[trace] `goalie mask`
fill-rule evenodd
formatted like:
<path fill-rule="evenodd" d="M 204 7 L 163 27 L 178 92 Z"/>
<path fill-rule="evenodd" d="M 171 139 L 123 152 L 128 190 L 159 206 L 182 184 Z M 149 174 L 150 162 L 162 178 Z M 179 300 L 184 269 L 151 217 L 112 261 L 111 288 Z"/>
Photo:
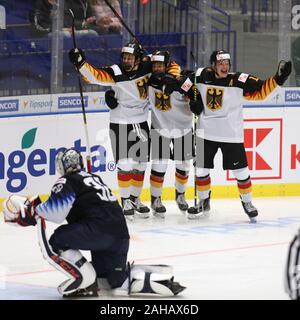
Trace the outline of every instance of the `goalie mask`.
<path fill-rule="evenodd" d="M 72 148 L 68 149 L 63 152 L 59 152 L 56 157 L 56 170 L 62 175 L 64 175 L 68 173 L 77 172 L 83 169 L 84 168 L 83 161 L 81 154 L 76 150 Z"/>

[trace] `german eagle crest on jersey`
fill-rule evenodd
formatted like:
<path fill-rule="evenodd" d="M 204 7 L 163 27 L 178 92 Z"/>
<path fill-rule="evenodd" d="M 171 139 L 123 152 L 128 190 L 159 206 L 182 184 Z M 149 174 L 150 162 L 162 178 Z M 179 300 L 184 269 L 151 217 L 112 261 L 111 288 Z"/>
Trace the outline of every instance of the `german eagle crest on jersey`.
<path fill-rule="evenodd" d="M 220 88 L 215 88 L 209 87 L 207 90 L 206 99 L 206 103 L 208 108 L 212 111 L 216 111 L 222 108 L 222 104 L 223 100 L 224 89 Z"/>
<path fill-rule="evenodd" d="M 144 77 L 144 78 L 137 80 L 136 82 L 139 93 L 141 99 L 147 99 L 148 95 L 148 86 L 147 84 L 149 79 L 148 77 Z"/>
<path fill-rule="evenodd" d="M 160 110 L 164 112 L 164 111 L 168 111 L 172 108 L 171 104 L 171 100 L 169 95 L 164 94 L 161 92 L 155 92 L 155 107 Z"/>

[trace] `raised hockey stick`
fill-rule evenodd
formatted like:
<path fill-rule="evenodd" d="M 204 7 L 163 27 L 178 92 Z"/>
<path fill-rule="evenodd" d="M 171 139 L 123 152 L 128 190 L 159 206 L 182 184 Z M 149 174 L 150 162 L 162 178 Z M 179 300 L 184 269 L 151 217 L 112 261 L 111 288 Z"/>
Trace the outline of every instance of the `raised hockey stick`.
<path fill-rule="evenodd" d="M 193 127 L 194 133 L 193 131 L 194 136 L 194 140 L 193 143 L 195 155 L 194 172 L 194 205 L 196 208 L 197 202 L 197 193 L 196 176 L 196 172 L 197 154 L 196 148 L 197 130 L 197 122 L 198 118 L 194 113 L 193 116 Z M 194 100 L 195 102 L 197 98 L 196 81 L 196 72 L 198 68 L 198 66 L 194 55 L 192 51 L 190 51 L 190 53 L 192 60 L 194 63 L 195 74 L 193 90 L 194 90 Z"/>
<path fill-rule="evenodd" d="M 131 36 L 131 37 L 135 39 L 136 43 L 142 46 L 140 42 L 132 31 L 127 25 L 123 19 L 118 13 L 115 9 L 110 3 L 108 0 L 104 0 L 104 1 L 107 5 L 112 11 L 121 23 Z"/>
<path fill-rule="evenodd" d="M 85 132 L 87 149 L 87 154 L 86 158 L 87 166 L 87 170 L 90 174 L 92 169 L 91 162 L 91 152 L 89 138 L 87 123 L 87 121 L 85 109 L 83 94 L 83 90 L 81 80 L 81 76 L 78 68 L 76 67 L 78 82 L 79 89 L 81 101 L 83 119 Z M 77 48 L 75 34 L 75 17 L 73 12 L 70 8 L 69 11 L 70 15 L 71 13 L 72 19 L 72 36 L 74 49 Z"/>

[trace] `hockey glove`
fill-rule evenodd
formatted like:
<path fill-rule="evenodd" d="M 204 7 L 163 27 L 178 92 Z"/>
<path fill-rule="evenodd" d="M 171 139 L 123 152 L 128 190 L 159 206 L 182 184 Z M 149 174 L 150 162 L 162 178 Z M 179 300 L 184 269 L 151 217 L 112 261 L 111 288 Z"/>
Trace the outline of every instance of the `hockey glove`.
<path fill-rule="evenodd" d="M 175 91 L 179 91 L 179 87 L 177 79 L 174 76 L 167 74 L 162 78 L 161 82 L 164 87 L 164 92 L 166 95 L 170 95 Z"/>
<path fill-rule="evenodd" d="M 279 63 L 277 72 L 274 78 L 278 85 L 283 85 L 285 81 L 286 81 L 292 70 L 292 65 L 291 61 L 285 62 L 287 61 L 281 60 Z"/>
<path fill-rule="evenodd" d="M 79 48 L 74 48 L 69 51 L 69 58 L 72 64 L 73 63 L 77 69 L 80 69 L 81 67 L 85 62 L 85 55 L 83 51 Z"/>
<path fill-rule="evenodd" d="M 36 219 L 37 213 L 36 215 L 35 208 L 36 206 L 41 203 L 39 196 L 35 196 L 37 197 L 32 198 L 29 200 L 27 199 L 24 204 L 24 210 L 21 210 L 21 211 L 16 222 L 21 226 L 25 227 L 30 226 L 35 226 L 37 223 Z"/>
<path fill-rule="evenodd" d="M 118 102 L 116 98 L 115 97 L 115 93 L 112 89 L 105 91 L 105 101 L 107 105 L 110 109 L 114 109 L 118 106 Z"/>
<path fill-rule="evenodd" d="M 188 94 L 192 91 L 193 83 L 189 77 L 190 76 L 184 75 L 182 75 L 179 80 L 179 82 L 180 92 L 184 94 Z"/>
<path fill-rule="evenodd" d="M 203 102 L 201 96 L 198 96 L 196 101 L 192 100 L 191 99 L 190 104 L 189 102 L 191 112 L 197 116 L 199 116 L 203 110 L 204 106 L 203 107 Z"/>

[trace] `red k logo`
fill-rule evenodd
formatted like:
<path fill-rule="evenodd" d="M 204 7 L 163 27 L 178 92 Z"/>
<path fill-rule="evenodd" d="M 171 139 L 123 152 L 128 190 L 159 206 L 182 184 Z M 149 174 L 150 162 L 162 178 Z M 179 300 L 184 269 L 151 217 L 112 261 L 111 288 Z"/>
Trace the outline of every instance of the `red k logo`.
<path fill-rule="evenodd" d="M 245 139 L 244 145 L 246 149 L 251 149 L 251 151 L 246 151 L 248 161 L 248 165 L 250 170 L 272 170 L 272 167 L 271 167 L 257 150 L 259 149 L 259 146 L 268 135 L 273 129 L 274 128 L 259 128 L 255 129 L 251 128 L 252 129 L 245 129 L 244 132 L 244 141 Z"/>
<path fill-rule="evenodd" d="M 280 179 L 282 175 L 282 119 L 250 119 L 244 121 L 244 144 L 246 151 L 249 169 L 251 170 L 251 179 Z M 233 176 L 231 172 L 227 174 L 227 179 L 232 180 Z"/>

